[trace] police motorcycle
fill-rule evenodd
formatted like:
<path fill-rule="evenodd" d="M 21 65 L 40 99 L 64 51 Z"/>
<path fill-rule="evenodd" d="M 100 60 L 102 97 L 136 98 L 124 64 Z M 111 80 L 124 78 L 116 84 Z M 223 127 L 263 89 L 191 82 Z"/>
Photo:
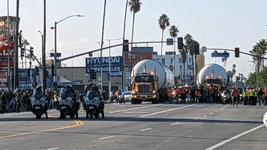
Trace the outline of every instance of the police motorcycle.
<path fill-rule="evenodd" d="M 40 119 L 43 114 L 45 113 L 47 119 L 48 119 L 47 112 L 49 104 L 48 103 L 48 99 L 42 92 L 42 88 L 41 86 L 37 86 L 37 87 L 33 94 L 30 98 L 31 104 L 31 111 L 32 111 L 35 116 L 36 114 L 36 119 Z"/>
<path fill-rule="evenodd" d="M 222 97 L 222 104 L 227 104 L 225 103 L 229 104 L 230 100 L 230 93 L 226 91 L 223 91 L 222 95 L 221 93 Z"/>
<path fill-rule="evenodd" d="M 101 99 L 100 95 L 95 84 L 94 84 L 92 85 L 91 86 L 91 90 L 88 91 L 86 95 L 86 96 L 83 97 L 83 107 L 86 112 L 86 117 L 88 120 L 89 116 L 87 115 L 90 115 L 90 119 L 93 119 L 93 115 L 97 120 L 99 117 L 100 112 L 102 115 L 102 119 L 104 119 L 104 105 L 105 101 Z"/>
<path fill-rule="evenodd" d="M 60 111 L 60 118 L 58 119 L 66 119 L 66 115 L 69 115 L 72 120 L 74 117 L 74 115 L 76 115 L 76 119 L 78 119 L 78 113 L 80 106 L 81 101 L 76 99 L 76 94 L 71 91 L 72 90 L 72 86 L 68 84 L 66 87 L 62 88 L 60 92 L 60 97 L 58 99 L 58 103 L 57 110 Z"/>

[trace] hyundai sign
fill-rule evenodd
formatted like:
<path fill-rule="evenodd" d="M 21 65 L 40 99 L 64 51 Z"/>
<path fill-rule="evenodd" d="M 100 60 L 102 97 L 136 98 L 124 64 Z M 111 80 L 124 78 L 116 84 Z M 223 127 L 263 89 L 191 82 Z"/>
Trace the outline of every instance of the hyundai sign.
<path fill-rule="evenodd" d="M 120 56 L 116 56 L 118 57 L 110 57 L 110 66 L 111 76 L 121 76 L 122 74 L 121 67 L 122 69 L 122 57 Z M 100 72 L 100 57 L 94 57 L 92 58 L 86 58 L 86 76 L 90 76 L 90 69 L 92 69 L 96 72 Z M 102 71 L 105 72 L 109 72 L 109 57 L 102 57 Z"/>

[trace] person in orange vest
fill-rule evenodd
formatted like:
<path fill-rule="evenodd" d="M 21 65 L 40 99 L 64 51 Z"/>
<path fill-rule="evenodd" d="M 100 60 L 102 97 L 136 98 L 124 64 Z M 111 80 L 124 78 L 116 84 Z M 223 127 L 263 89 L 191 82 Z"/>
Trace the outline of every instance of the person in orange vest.
<path fill-rule="evenodd" d="M 214 96 L 215 90 L 213 85 L 211 84 L 209 87 L 209 93 L 210 103 L 213 103 Z"/>
<path fill-rule="evenodd" d="M 236 102 L 236 107 L 238 107 L 238 100 L 237 102 L 238 94 L 238 90 L 235 88 L 233 88 L 232 93 L 232 98 L 233 96 L 232 103 L 233 107 Z"/>
<path fill-rule="evenodd" d="M 172 104 L 173 104 L 173 99 L 172 90 L 170 86 L 167 91 L 169 103 Z"/>
<path fill-rule="evenodd" d="M 196 104 L 198 99 L 199 103 L 200 103 L 200 93 L 199 89 L 196 89 L 195 92 L 196 100 Z"/>
<path fill-rule="evenodd" d="M 250 87 L 248 87 L 247 92 L 247 105 L 250 105 Z"/>
<path fill-rule="evenodd" d="M 191 91 L 190 86 L 187 90 L 188 98 L 188 99 L 191 104 Z"/>
<path fill-rule="evenodd" d="M 267 89 L 264 89 L 263 92 L 264 93 L 263 96 L 263 105 L 266 105 L 267 99 Z"/>
<path fill-rule="evenodd" d="M 184 86 L 181 90 L 181 104 L 185 103 L 183 104 L 185 104 L 186 94 L 186 90 Z"/>
<path fill-rule="evenodd" d="M 178 101 L 180 93 L 180 89 L 177 87 L 175 92 L 176 98 L 176 104 L 178 104 Z"/>

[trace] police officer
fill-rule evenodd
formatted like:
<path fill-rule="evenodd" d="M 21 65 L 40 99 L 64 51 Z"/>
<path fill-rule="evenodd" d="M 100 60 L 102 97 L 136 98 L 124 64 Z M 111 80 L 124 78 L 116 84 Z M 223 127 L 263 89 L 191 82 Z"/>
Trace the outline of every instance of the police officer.
<path fill-rule="evenodd" d="M 36 94 L 41 95 L 39 96 L 43 95 L 42 90 L 42 86 L 38 85 L 36 88 Z M 44 108 L 45 112 L 44 111 L 46 118 L 47 120 L 48 118 L 47 109 L 49 108 Z M 46 107 L 48 107 L 47 105 Z"/>

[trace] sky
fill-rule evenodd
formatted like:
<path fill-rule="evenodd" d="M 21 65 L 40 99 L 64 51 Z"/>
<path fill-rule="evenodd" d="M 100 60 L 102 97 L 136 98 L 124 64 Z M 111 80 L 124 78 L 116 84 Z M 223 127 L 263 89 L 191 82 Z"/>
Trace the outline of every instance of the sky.
<path fill-rule="evenodd" d="M 166 14 L 170 19 L 170 24 L 178 27 L 179 31 L 178 36 L 183 37 L 188 33 L 194 37 L 192 38 L 200 43 L 200 47 L 233 49 L 238 46 L 242 52 L 249 52 L 258 41 L 262 39 L 267 39 L 267 0 L 182 0 L 140 0 L 142 3 L 140 11 L 136 13 L 134 33 L 134 42 L 157 41 L 161 40 L 162 31 L 159 27 L 158 23 L 158 19 L 161 14 Z M 84 17 L 72 17 L 60 22 L 57 26 L 57 51 L 62 53 L 62 58 L 100 48 L 99 42 L 101 41 L 104 0 L 46 0 L 46 51 L 48 55 L 54 48 L 54 30 L 49 29 L 57 22 L 71 15 L 84 15 Z M 43 13 L 44 9 L 43 0 L 20 0 L 20 5 L 19 16 L 21 19 L 20 28 L 23 32 L 23 36 L 28 40 L 38 58 L 41 58 L 41 36 L 39 30 L 43 33 L 43 26 L 44 22 Z M 122 43 L 123 28 L 126 0 L 107 0 L 104 37 L 104 48 L 109 45 L 108 39 L 111 39 L 110 44 L 112 45 Z M 231 70 L 233 64 L 236 64 L 237 74 L 242 73 L 246 76 L 255 69 L 251 57 L 240 54 L 240 58 L 234 58 L 234 53 L 230 51 L 230 57 L 228 58 L 226 70 Z M 89 56 L 82 56 L 72 60 L 68 60 L 61 62 L 67 66 L 85 66 L 85 58 Z M 132 27 L 132 14 L 128 7 L 126 25 L 126 37 L 130 42 Z M 211 58 L 212 49 L 205 54 L 205 64 L 214 63 L 222 65 L 221 58 Z M 7 0 L 0 0 L 0 16 L 7 16 Z M 10 16 L 16 16 L 16 0 L 9 0 L 10 6 Z M 121 47 L 111 49 L 111 55 L 116 56 L 121 55 Z M 155 51 L 160 55 L 160 44 L 148 44 L 148 46 L 153 46 Z M 168 51 L 172 51 L 174 47 L 164 45 L 163 52 Z M 164 33 L 164 39 L 170 38 L 168 27 Z M 108 56 L 108 50 L 104 50 L 102 56 Z M 98 57 L 99 53 L 94 53 L 93 56 Z M 137 46 L 147 46 L 145 43 Z"/>

